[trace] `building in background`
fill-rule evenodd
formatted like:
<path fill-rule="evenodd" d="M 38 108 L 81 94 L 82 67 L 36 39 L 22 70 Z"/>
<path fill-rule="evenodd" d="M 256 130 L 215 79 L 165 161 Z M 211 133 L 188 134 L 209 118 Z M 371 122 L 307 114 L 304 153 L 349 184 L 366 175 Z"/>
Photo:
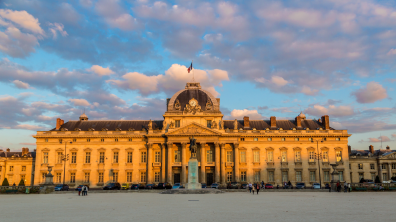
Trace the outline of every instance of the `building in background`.
<path fill-rule="evenodd" d="M 370 145 L 368 150 L 352 150 L 350 154 L 350 177 L 352 183 L 359 183 L 363 179 L 375 181 L 376 176 L 378 176 L 381 183 L 385 181 L 390 181 L 392 177 L 396 177 L 396 150 L 391 150 L 389 146 L 386 147 L 386 149 L 374 150 L 374 146 Z"/>
<path fill-rule="evenodd" d="M 14 184 L 18 185 L 22 179 L 26 186 L 30 186 L 34 181 L 35 152 L 29 152 L 29 148 L 22 148 L 22 152 L 10 152 L 10 149 L 6 149 L 6 151 L 0 150 L 0 186 L 6 177 L 10 186 Z"/>
<path fill-rule="evenodd" d="M 85 114 L 81 115 L 79 120 L 66 122 L 58 118 L 54 129 L 47 131 L 38 131 L 36 135 L 37 153 L 35 172 L 35 184 L 44 183 L 48 165 L 53 166 L 54 182 L 61 183 L 65 171 L 66 183 L 71 185 L 88 184 L 92 187 L 103 186 L 106 182 L 151 183 L 167 182 L 172 183 L 187 183 L 188 161 L 190 157 L 189 138 L 194 136 L 198 142 L 199 182 L 210 184 L 214 182 L 225 184 L 230 181 L 245 182 L 262 182 L 280 184 L 290 181 L 294 184 L 298 182 L 304 182 L 308 185 L 320 182 L 319 175 L 323 184 L 330 182 L 331 169 L 330 164 L 339 163 L 338 169 L 342 181 L 350 181 L 348 146 L 348 139 L 351 135 L 345 130 L 337 130 L 330 127 L 329 115 L 317 120 L 308 120 L 303 113 L 290 120 L 277 120 L 274 116 L 267 120 L 250 120 L 248 116 L 241 120 L 223 120 L 223 115 L 220 110 L 220 100 L 201 88 L 200 83 L 187 83 L 185 87 L 166 101 L 167 109 L 163 116 L 164 120 L 89 120 Z M 62 158 L 65 153 L 69 157 L 65 164 Z M 316 154 L 322 154 L 318 163 Z"/>

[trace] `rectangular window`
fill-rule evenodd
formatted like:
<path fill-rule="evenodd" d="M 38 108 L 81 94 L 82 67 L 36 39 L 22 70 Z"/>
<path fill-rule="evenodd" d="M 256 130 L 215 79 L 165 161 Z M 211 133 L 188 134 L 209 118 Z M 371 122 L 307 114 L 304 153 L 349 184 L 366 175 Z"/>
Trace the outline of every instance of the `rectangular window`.
<path fill-rule="evenodd" d="M 180 120 L 175 120 L 175 128 L 179 128 L 180 126 Z"/>
<path fill-rule="evenodd" d="M 260 161 L 260 151 L 257 150 L 253 152 L 253 156 L 254 158 L 253 159 L 254 163 L 259 163 Z"/>
<path fill-rule="evenodd" d="M 115 138 L 115 142 L 118 142 L 118 138 Z"/>
<path fill-rule="evenodd" d="M 259 182 L 261 180 L 260 177 L 260 171 L 254 171 L 254 180 L 255 182 Z"/>
<path fill-rule="evenodd" d="M 309 141 L 312 141 L 314 139 L 312 138 L 308 138 Z"/>
<path fill-rule="evenodd" d="M 76 142 L 76 138 L 74 138 L 73 137 L 72 142 Z"/>
<path fill-rule="evenodd" d="M 207 127 L 210 128 L 211 128 L 211 120 L 207 120 Z"/>
<path fill-rule="evenodd" d="M 14 166 L 10 166 L 9 169 L 10 172 L 13 172 Z"/>
<path fill-rule="evenodd" d="M 26 166 L 22 166 L 22 171 L 26 171 Z M 1 168 L 0 170 L 1 172 Z"/>
<path fill-rule="evenodd" d="M 244 182 L 246 181 L 246 171 L 242 171 L 241 173 L 241 177 L 240 180 Z"/>
<path fill-rule="evenodd" d="M 383 178 L 382 176 L 383 180 L 383 181 L 387 181 L 388 180 L 387 173 L 383 173 Z"/>
<path fill-rule="evenodd" d="M 361 179 L 364 179 L 364 174 L 363 173 L 359 173 L 359 183 Z"/>
<path fill-rule="evenodd" d="M 358 169 L 363 169 L 363 164 L 359 163 L 358 165 Z"/>
<path fill-rule="evenodd" d="M 254 141 L 258 141 L 258 138 L 254 138 Z"/>
<path fill-rule="evenodd" d="M 61 152 L 57 152 L 57 162 L 58 164 L 62 163 L 62 161 L 63 153 Z"/>
<path fill-rule="evenodd" d="M 232 151 L 227 151 L 227 162 L 233 162 L 232 155 Z"/>
<path fill-rule="evenodd" d="M 70 183 L 75 183 L 75 173 L 71 173 L 70 176 Z"/>
<path fill-rule="evenodd" d="M 128 141 L 131 142 L 132 142 L 132 138 L 129 138 Z"/>
<path fill-rule="evenodd" d="M 337 162 L 341 162 L 342 160 L 342 151 L 336 151 L 336 160 Z"/>
<path fill-rule="evenodd" d="M 90 158 L 91 160 L 90 156 L 91 158 L 91 153 L 90 152 L 86 152 L 86 156 L 85 163 L 88 164 L 90 163 Z"/>
<path fill-rule="evenodd" d="M 392 169 L 396 169 L 396 164 L 393 163 L 392 165 Z"/>
<path fill-rule="evenodd" d="M 118 152 L 114 152 L 113 164 L 114 163 L 118 163 L 119 158 L 117 157 L 119 157 L 119 153 Z"/>
<path fill-rule="evenodd" d="M 272 141 L 272 138 L 267 138 L 268 141 Z"/>
<path fill-rule="evenodd" d="M 343 172 L 344 171 L 339 171 L 339 179 L 340 181 L 344 181 Z"/>
<path fill-rule="evenodd" d="M 330 176 L 329 171 L 324 171 L 324 180 L 325 182 L 329 182 L 330 180 Z"/>
<path fill-rule="evenodd" d="M 2 166 L 0 166 L 0 173 L 2 170 Z"/>
<path fill-rule="evenodd" d="M 127 163 L 132 163 L 132 152 L 128 152 L 127 155 Z"/>
<path fill-rule="evenodd" d="M 270 182 L 274 182 L 274 171 L 269 171 L 268 174 L 268 181 Z"/>
<path fill-rule="evenodd" d="M 87 142 L 90 142 L 90 138 L 89 139 L 88 137 Z"/>
<path fill-rule="evenodd" d="M 132 182 L 132 172 L 127 172 L 127 182 Z"/>
<path fill-rule="evenodd" d="M 323 154 L 323 162 L 329 162 L 328 155 L 328 151 L 324 151 Z"/>
<path fill-rule="evenodd" d="M 85 183 L 89 183 L 90 179 L 90 173 L 88 172 L 86 172 L 84 177 L 84 181 Z"/>
<path fill-rule="evenodd" d="M 246 152 L 245 151 L 241 151 L 240 154 L 240 162 L 242 163 L 246 163 Z"/>
<path fill-rule="evenodd" d="M 340 141 L 340 138 L 336 138 L 336 141 Z"/>
<path fill-rule="evenodd" d="M 77 153 L 76 152 L 72 152 L 72 154 L 71 163 L 75 164 L 76 162 L 76 158 L 77 154 L 76 156 Z"/>
<path fill-rule="evenodd" d="M 44 164 L 48 164 L 48 152 L 44 152 L 43 155 L 43 162 Z"/>
<path fill-rule="evenodd" d="M 47 173 L 42 173 L 42 175 L 41 182 L 44 183 L 45 182 Z M 11 184 L 11 181 L 8 182 Z M 8 179 L 10 179 L 9 177 Z"/>
<path fill-rule="evenodd" d="M 105 155 L 105 153 L 104 152 L 100 152 L 99 161 L 99 163 L 104 163 Z"/>
<path fill-rule="evenodd" d="M 146 163 L 147 161 L 147 152 L 143 151 L 145 152 L 141 152 L 141 163 Z"/>
<path fill-rule="evenodd" d="M 113 172 L 113 177 L 112 175 L 113 179 L 112 177 L 113 181 L 114 182 L 118 182 L 118 172 Z"/>
<path fill-rule="evenodd" d="M 56 181 L 57 183 L 61 183 L 61 173 L 56 173 Z"/>
<path fill-rule="evenodd" d="M 281 154 L 281 161 L 283 162 L 287 162 L 287 151 L 282 151 Z"/>
<path fill-rule="evenodd" d="M 245 141 L 245 138 L 240 138 L 240 141 Z"/>
<path fill-rule="evenodd" d="M 45 139 L 45 142 L 48 142 L 48 139 Z"/>
<path fill-rule="evenodd" d="M 310 171 L 310 182 L 316 182 L 316 172 L 314 171 Z"/>
<path fill-rule="evenodd" d="M 371 179 L 374 183 L 375 181 L 376 175 L 374 174 L 376 173 L 371 173 Z M 360 182 L 360 181 L 359 180 L 359 182 Z"/>
<path fill-rule="evenodd" d="M 387 169 L 386 164 L 383 164 L 381 165 L 382 169 Z"/>
<path fill-rule="evenodd" d="M 312 151 L 310 151 L 309 154 L 309 162 L 315 162 L 315 153 Z"/>
<path fill-rule="evenodd" d="M 282 182 L 288 182 L 288 172 L 286 171 L 282 171 Z"/>
<path fill-rule="evenodd" d="M 232 172 L 227 172 L 227 182 L 231 182 L 233 178 L 232 179 L 233 175 Z"/>
<path fill-rule="evenodd" d="M 155 175 L 154 182 L 158 182 L 156 183 L 160 182 L 160 172 L 155 172 Z"/>
<path fill-rule="evenodd" d="M 300 162 L 301 160 L 301 151 L 295 151 L 295 162 Z"/>
<path fill-rule="evenodd" d="M 104 179 L 104 173 L 100 172 L 99 175 L 98 181 L 99 183 L 103 183 Z"/>
<path fill-rule="evenodd" d="M 147 172 L 143 171 L 141 172 L 140 173 L 140 182 L 145 183 L 146 181 L 146 173 Z"/>
<path fill-rule="evenodd" d="M 295 138 L 295 141 L 299 141 L 299 138 Z"/>
<path fill-rule="evenodd" d="M 285 138 L 281 138 L 281 141 L 285 141 Z"/>
<path fill-rule="evenodd" d="M 104 142 L 104 138 L 101 138 L 101 142 Z"/>
<path fill-rule="evenodd" d="M 59 139 L 59 143 L 62 143 L 62 139 Z"/>
<path fill-rule="evenodd" d="M 176 163 L 177 161 L 177 163 L 181 162 L 181 158 L 180 151 L 179 150 L 175 150 L 174 154 L 175 162 Z"/>
<path fill-rule="evenodd" d="M 273 151 L 268 151 L 267 154 L 268 162 L 273 162 Z"/>
<path fill-rule="evenodd" d="M 210 149 L 206 151 L 206 156 L 207 162 L 213 162 L 213 154 L 212 149 L 211 151 Z"/>
<path fill-rule="evenodd" d="M 296 171 L 296 182 L 301 182 L 302 180 L 302 172 L 300 171 Z"/>
<path fill-rule="evenodd" d="M 161 157 L 160 152 L 155 152 L 155 163 L 157 163 L 161 162 Z"/>

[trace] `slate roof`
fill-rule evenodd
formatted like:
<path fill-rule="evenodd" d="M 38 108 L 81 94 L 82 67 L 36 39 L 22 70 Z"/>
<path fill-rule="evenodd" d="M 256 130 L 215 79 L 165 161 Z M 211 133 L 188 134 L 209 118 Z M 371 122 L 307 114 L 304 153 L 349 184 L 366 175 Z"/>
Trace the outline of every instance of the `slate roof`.
<path fill-rule="evenodd" d="M 18 157 L 22 157 L 22 152 L 10 152 L 0 151 L 0 157 L 11 157 L 13 156 Z M 29 152 L 27 155 L 27 157 L 34 157 L 36 156 L 36 152 Z"/>
<path fill-rule="evenodd" d="M 101 131 L 105 128 L 109 131 L 114 131 L 119 128 L 123 131 L 127 131 L 131 129 L 139 131 L 143 129 L 148 129 L 149 120 L 140 120 L 142 121 L 136 120 L 98 120 L 100 121 L 92 120 L 86 121 L 71 121 L 64 123 L 59 130 L 66 129 L 69 131 L 74 131 L 78 128 L 82 131 L 89 131 L 92 127 L 96 131 Z M 153 120 L 153 129 L 155 130 L 162 129 L 163 125 L 163 120 Z M 55 131 L 55 128 L 50 131 Z"/>
<path fill-rule="evenodd" d="M 206 104 L 209 99 L 210 101 L 210 97 L 204 92 L 198 89 L 194 90 L 193 89 L 189 89 L 184 91 L 178 95 L 175 101 L 175 103 L 178 99 L 181 106 L 181 110 L 182 112 L 185 108 L 187 103 L 193 98 L 195 98 L 198 102 L 198 103 L 201 107 L 201 108 L 204 112 L 206 109 Z"/>
<path fill-rule="evenodd" d="M 272 128 L 270 126 L 270 120 L 251 120 L 249 121 L 250 129 L 254 128 L 257 130 L 264 130 L 268 128 Z M 276 120 L 276 126 L 277 128 L 281 128 L 284 130 L 289 130 L 293 128 L 297 128 L 296 121 L 294 120 Z M 307 128 L 314 130 L 318 128 L 324 128 L 323 124 L 315 120 L 303 120 L 301 121 L 302 129 Z M 234 129 L 234 120 L 225 120 L 224 123 L 225 129 L 229 128 L 230 129 Z M 244 121 L 242 120 L 237 120 L 238 122 L 238 129 L 243 128 L 244 128 Z M 331 130 L 334 130 L 334 128 L 330 127 Z"/>
<path fill-rule="evenodd" d="M 385 156 L 393 153 L 396 152 L 396 150 L 378 149 L 380 150 L 374 150 L 374 152 L 373 156 Z M 368 150 L 351 150 L 350 156 L 367 156 L 371 155 L 370 151 Z"/>

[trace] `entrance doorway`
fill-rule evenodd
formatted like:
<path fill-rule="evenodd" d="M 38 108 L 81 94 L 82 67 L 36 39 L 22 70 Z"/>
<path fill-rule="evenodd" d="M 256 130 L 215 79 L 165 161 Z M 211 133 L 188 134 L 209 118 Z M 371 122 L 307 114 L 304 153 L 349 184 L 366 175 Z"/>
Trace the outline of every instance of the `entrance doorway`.
<path fill-rule="evenodd" d="M 180 173 L 175 173 L 174 176 L 174 185 L 176 183 L 180 183 Z"/>
<path fill-rule="evenodd" d="M 210 186 L 211 186 L 214 181 L 214 173 L 207 173 L 206 176 L 206 180 L 208 188 Z"/>

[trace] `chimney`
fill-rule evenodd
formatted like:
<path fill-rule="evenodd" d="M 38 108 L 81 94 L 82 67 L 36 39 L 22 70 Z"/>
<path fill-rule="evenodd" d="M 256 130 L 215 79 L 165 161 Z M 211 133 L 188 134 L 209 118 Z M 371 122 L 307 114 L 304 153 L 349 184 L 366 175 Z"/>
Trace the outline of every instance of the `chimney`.
<path fill-rule="evenodd" d="M 373 145 L 370 145 L 369 148 L 369 152 L 373 154 L 374 154 L 374 149 Z"/>
<path fill-rule="evenodd" d="M 56 123 L 56 130 L 59 130 L 61 126 L 61 119 L 59 118 L 57 118 Z"/>
<path fill-rule="evenodd" d="M 29 153 L 29 148 L 22 148 L 22 155 L 25 155 Z"/>
<path fill-rule="evenodd" d="M 296 123 L 296 127 L 299 128 L 303 127 L 301 125 L 301 117 L 299 116 L 298 115 L 295 119 Z"/>
<path fill-rule="evenodd" d="M 387 145 L 386 150 L 390 150 L 390 147 L 388 146 Z"/>
<path fill-rule="evenodd" d="M 244 116 L 244 128 L 250 128 L 249 116 L 248 118 L 248 116 Z"/>
<path fill-rule="evenodd" d="M 329 116 L 327 115 L 325 115 L 321 117 L 322 121 L 323 127 L 325 130 L 329 130 L 330 126 L 329 125 Z"/>
<path fill-rule="evenodd" d="M 275 116 L 271 116 L 270 119 L 271 128 L 276 128 L 276 117 Z"/>
<path fill-rule="evenodd" d="M 348 155 L 352 154 L 351 153 L 351 147 L 352 146 L 348 145 Z"/>

